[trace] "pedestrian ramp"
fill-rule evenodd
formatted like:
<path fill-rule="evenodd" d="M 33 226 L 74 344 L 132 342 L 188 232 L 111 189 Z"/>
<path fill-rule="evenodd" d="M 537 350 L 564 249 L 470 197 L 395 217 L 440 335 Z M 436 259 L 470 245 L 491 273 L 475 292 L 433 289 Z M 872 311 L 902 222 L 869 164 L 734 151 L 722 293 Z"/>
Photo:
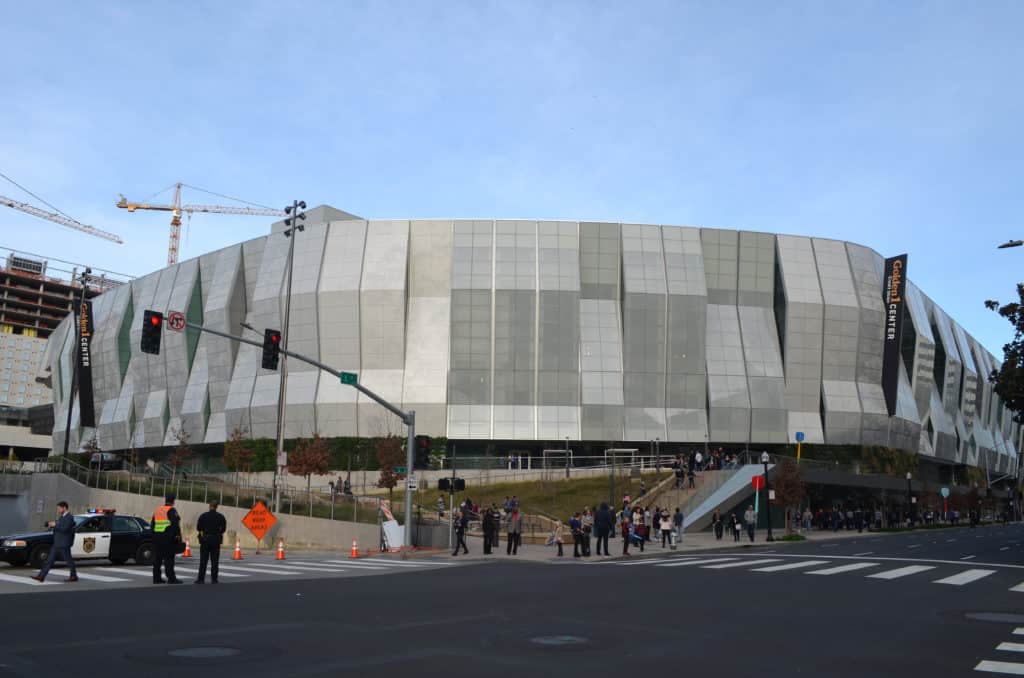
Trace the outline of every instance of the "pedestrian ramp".
<path fill-rule="evenodd" d="M 748 493 L 752 491 L 752 480 L 755 476 L 764 474 L 764 465 L 750 464 L 739 467 L 731 477 L 694 508 L 684 518 L 684 529 L 702 529 L 709 525 L 711 517 L 715 509 L 725 506 L 731 507 Z M 769 463 L 769 471 L 775 466 Z M 743 517 L 738 513 L 737 518 Z"/>
<path fill-rule="evenodd" d="M 765 554 L 761 557 L 734 556 L 723 554 L 709 554 L 704 556 L 683 556 L 621 561 L 609 561 L 601 564 L 613 568 L 649 568 L 696 569 L 731 573 L 744 572 L 767 574 L 806 575 L 815 577 L 858 576 L 870 581 L 890 581 L 911 578 L 925 578 L 929 583 L 949 587 L 963 587 L 987 580 L 1000 572 L 999 567 L 966 567 L 942 562 L 906 564 L 885 559 L 852 560 L 848 559 L 778 557 Z M 1024 581 L 1009 588 L 1011 592 L 1024 592 Z M 1000 579 L 1018 573 L 1018 569 L 1004 570 Z"/>

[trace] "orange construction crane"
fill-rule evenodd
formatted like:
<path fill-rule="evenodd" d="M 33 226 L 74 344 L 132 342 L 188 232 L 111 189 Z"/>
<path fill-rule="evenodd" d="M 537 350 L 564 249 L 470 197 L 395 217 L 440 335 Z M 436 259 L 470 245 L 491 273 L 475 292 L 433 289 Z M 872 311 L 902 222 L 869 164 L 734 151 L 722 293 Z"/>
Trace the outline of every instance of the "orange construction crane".
<path fill-rule="evenodd" d="M 239 207 L 212 205 L 181 204 L 181 188 L 186 187 L 215 195 L 221 195 L 179 182 L 172 187 L 175 189 L 173 205 L 159 204 L 137 203 L 130 202 L 122 195 L 117 207 L 127 209 L 130 213 L 139 210 L 148 210 L 169 211 L 173 214 L 170 223 L 170 235 L 167 262 L 168 266 L 178 263 L 181 217 L 183 212 L 191 216 L 194 212 L 258 216 L 286 216 L 285 211 L 257 205 L 250 207 Z M 236 200 L 227 196 L 220 196 Z"/>

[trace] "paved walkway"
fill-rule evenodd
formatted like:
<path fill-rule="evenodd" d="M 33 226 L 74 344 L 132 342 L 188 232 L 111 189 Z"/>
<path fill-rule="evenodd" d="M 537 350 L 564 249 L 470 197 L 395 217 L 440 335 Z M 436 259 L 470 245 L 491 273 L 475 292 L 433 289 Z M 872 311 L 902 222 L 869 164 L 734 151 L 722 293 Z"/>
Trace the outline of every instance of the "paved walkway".
<path fill-rule="evenodd" d="M 507 543 L 503 534 L 498 548 L 490 555 L 484 555 L 482 537 L 467 537 L 468 554 L 452 555 L 446 550 L 441 557 L 454 560 L 518 560 L 534 562 L 569 563 L 578 562 L 582 563 L 613 559 L 622 557 L 622 539 L 618 538 L 609 541 L 610 557 L 572 558 L 573 548 L 571 538 L 563 547 L 564 556 L 558 559 L 556 547 L 537 544 L 529 544 L 519 547 L 517 555 L 506 555 Z M 674 551 L 661 547 L 660 541 L 646 544 L 643 553 L 636 547 L 630 547 L 630 557 L 667 553 L 697 552 L 718 549 L 746 548 L 752 545 L 744 531 L 740 543 L 726 537 L 716 540 L 712 532 L 700 532 L 693 534 L 685 534 L 682 544 Z M 808 539 L 802 542 L 774 542 L 779 545 L 839 540 L 869 536 L 883 536 L 903 533 L 842 531 L 836 532 L 815 530 L 805 535 Z M 754 545 L 764 545 L 765 530 L 757 530 Z M 781 528 L 773 533 L 777 539 L 786 533 Z M 592 539 L 592 549 L 596 547 L 596 539 Z"/>

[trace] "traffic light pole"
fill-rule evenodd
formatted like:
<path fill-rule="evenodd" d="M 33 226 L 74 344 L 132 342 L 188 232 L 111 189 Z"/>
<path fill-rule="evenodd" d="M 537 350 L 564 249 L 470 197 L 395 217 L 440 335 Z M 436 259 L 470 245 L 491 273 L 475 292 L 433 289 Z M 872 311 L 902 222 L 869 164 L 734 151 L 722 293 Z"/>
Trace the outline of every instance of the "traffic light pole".
<path fill-rule="evenodd" d="M 414 466 L 415 412 L 411 411 L 405 412 L 392 404 L 361 384 L 357 382 L 348 384 L 401 419 L 408 429 L 407 448 L 407 469 L 411 471 Z M 241 343 L 252 345 L 262 349 L 264 343 L 205 327 L 199 324 L 186 322 L 186 328 L 208 333 Z M 309 357 L 281 348 L 279 352 L 286 356 L 316 367 L 340 379 L 344 373 Z M 405 494 L 405 514 L 404 541 L 406 546 L 411 546 L 412 534 L 411 524 L 412 514 L 412 495 L 407 486 Z"/>
<path fill-rule="evenodd" d="M 290 310 L 294 257 L 294 249 L 297 232 L 304 230 L 304 226 L 299 222 L 305 219 L 305 215 L 299 211 L 300 207 L 305 210 L 305 202 L 293 201 L 292 205 L 285 209 L 289 216 L 285 224 L 289 226 L 283 233 L 290 240 L 287 258 L 287 279 L 284 303 L 283 325 L 281 329 L 281 349 L 286 348 L 290 321 Z M 273 479 L 273 506 L 275 512 L 279 511 L 280 496 L 279 483 L 279 476 L 283 468 L 286 406 L 288 362 L 286 358 L 281 360 L 277 422 L 276 450 Z M 287 352 L 282 350 L 283 355 L 287 356 Z"/>

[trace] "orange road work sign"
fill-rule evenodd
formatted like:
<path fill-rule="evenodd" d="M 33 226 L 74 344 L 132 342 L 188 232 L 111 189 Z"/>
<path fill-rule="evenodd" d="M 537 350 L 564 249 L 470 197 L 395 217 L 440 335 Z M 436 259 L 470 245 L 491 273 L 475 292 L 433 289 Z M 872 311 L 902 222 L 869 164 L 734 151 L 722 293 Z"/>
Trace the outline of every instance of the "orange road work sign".
<path fill-rule="evenodd" d="M 276 518 L 262 501 L 258 501 L 242 520 L 243 525 L 250 531 L 257 540 L 262 540 L 276 522 Z"/>

